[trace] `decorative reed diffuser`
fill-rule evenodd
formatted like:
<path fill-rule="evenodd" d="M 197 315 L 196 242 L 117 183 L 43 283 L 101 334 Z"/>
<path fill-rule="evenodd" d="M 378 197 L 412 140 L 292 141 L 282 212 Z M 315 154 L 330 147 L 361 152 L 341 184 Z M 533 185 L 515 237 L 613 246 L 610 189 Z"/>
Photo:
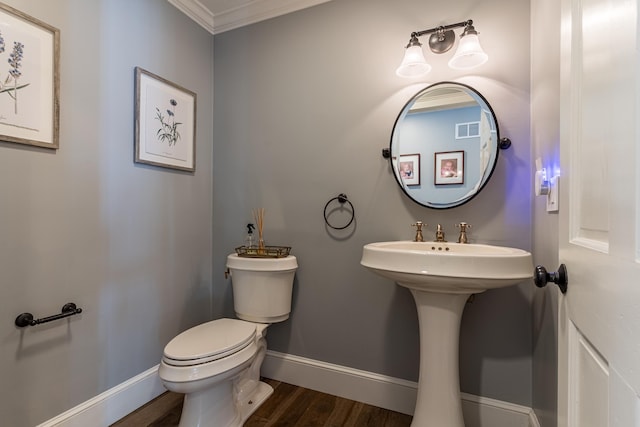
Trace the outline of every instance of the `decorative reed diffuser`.
<path fill-rule="evenodd" d="M 264 208 L 260 208 L 252 210 L 253 214 L 254 220 L 257 225 L 258 235 L 258 253 L 264 253 L 265 247 L 263 236 L 264 214 Z"/>
<path fill-rule="evenodd" d="M 252 213 L 258 233 L 258 241 L 256 247 L 251 243 L 236 248 L 236 253 L 242 257 L 267 258 L 279 258 L 288 256 L 292 247 L 288 246 L 266 246 L 263 238 L 264 220 L 265 211 L 263 207 L 258 209 L 253 209 Z"/>

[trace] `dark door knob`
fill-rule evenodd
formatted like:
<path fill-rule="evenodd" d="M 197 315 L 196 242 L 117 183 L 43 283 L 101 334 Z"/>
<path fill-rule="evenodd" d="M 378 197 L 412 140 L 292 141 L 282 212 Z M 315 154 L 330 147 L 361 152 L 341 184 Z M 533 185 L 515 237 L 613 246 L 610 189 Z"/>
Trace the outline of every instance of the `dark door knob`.
<path fill-rule="evenodd" d="M 566 267 L 563 263 L 558 267 L 558 271 L 549 273 L 544 266 L 539 265 L 535 267 L 534 272 L 534 282 L 536 286 L 540 288 L 545 287 L 547 283 L 552 282 L 557 284 L 563 294 L 567 292 L 568 284 L 568 276 Z"/>

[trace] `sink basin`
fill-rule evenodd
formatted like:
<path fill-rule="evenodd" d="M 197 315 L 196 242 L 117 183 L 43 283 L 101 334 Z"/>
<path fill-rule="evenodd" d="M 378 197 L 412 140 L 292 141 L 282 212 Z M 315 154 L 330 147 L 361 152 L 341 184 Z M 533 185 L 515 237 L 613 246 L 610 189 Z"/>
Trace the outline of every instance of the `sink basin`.
<path fill-rule="evenodd" d="M 466 244 L 441 242 L 388 241 L 368 244 L 364 246 L 361 264 L 382 276 L 395 281 L 402 286 L 436 292 L 459 293 L 477 293 L 490 289 L 513 285 L 532 277 L 533 269 L 531 254 L 521 249 L 480 244 Z"/>
<path fill-rule="evenodd" d="M 458 359 L 460 322 L 467 299 L 472 294 L 516 284 L 534 276 L 531 254 L 521 249 L 480 244 L 465 244 L 441 242 L 390 241 L 364 245 L 361 264 L 381 276 L 392 280 L 410 290 L 416 304 L 420 334 L 420 371 L 415 409 L 411 426 L 465 427 L 460 396 Z"/>

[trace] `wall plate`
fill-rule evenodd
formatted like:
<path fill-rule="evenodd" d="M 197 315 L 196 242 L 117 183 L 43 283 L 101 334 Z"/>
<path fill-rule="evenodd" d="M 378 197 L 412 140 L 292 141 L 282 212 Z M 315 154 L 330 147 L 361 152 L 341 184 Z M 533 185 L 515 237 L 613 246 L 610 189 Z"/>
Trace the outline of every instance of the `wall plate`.
<path fill-rule="evenodd" d="M 549 180 L 549 192 L 547 196 L 547 212 L 557 212 L 559 209 L 558 191 L 559 181 L 559 177 L 555 176 Z"/>

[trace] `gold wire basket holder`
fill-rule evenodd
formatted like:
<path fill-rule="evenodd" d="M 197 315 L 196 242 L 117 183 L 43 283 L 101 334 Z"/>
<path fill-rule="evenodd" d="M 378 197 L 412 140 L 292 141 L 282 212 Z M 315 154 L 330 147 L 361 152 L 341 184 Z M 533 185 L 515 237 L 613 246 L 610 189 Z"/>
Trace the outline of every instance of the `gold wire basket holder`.
<path fill-rule="evenodd" d="M 283 246 L 275 246 L 253 247 L 241 246 L 234 249 L 239 257 L 262 258 L 282 258 L 288 256 L 290 253 L 291 247 Z"/>

